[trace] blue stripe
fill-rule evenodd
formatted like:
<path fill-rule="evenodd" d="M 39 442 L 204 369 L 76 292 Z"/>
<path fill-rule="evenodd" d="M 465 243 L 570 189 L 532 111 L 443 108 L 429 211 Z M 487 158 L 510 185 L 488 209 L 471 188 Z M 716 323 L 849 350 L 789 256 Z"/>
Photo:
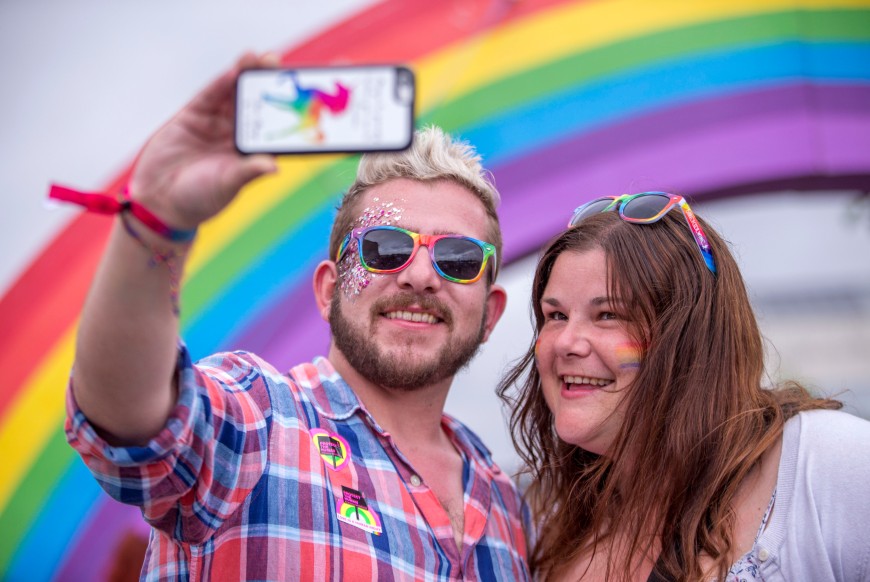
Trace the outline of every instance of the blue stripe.
<path fill-rule="evenodd" d="M 753 47 L 689 57 L 598 79 L 594 83 L 578 85 L 510 110 L 503 111 L 461 131 L 462 137 L 473 143 L 491 166 L 527 155 L 531 151 L 630 118 L 696 101 L 775 86 L 809 82 L 817 84 L 870 81 L 870 43 L 787 43 Z"/>
<path fill-rule="evenodd" d="M 211 300 L 181 332 L 194 361 L 228 347 L 227 340 L 237 335 L 252 320 L 296 286 L 307 282 L 311 261 L 325 258 L 329 234 L 334 216 L 334 202 L 331 198 L 316 214 L 309 215 L 296 229 L 289 231 L 272 247 L 256 261 L 240 272 L 237 278 Z"/>
<path fill-rule="evenodd" d="M 103 492 L 80 458 L 74 456 L 69 466 L 47 499 L 18 548 L 11 561 L 6 580 L 10 581 L 35 582 L 51 580 L 62 563 L 68 548 L 75 546 L 75 539 L 84 527 L 88 513 L 97 508 L 96 504 Z"/>

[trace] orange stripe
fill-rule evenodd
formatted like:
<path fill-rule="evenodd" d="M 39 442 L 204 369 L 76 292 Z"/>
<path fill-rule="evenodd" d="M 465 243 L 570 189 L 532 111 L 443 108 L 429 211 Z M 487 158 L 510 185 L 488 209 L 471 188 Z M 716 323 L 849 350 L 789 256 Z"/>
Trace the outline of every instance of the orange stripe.
<path fill-rule="evenodd" d="M 77 318 L 95 271 L 111 226 L 111 220 L 101 216 L 82 214 L 67 227 L 30 266 L 0 302 L 0 319 L 6 329 L 13 329 L 12 333 L 0 335 L 0 369 L 4 370 L 5 380 L 0 387 L 0 419 L 6 415 L 8 406 L 36 366 L 69 329 Z M 108 186 L 107 191 L 117 189 L 127 178 L 123 173 Z"/>

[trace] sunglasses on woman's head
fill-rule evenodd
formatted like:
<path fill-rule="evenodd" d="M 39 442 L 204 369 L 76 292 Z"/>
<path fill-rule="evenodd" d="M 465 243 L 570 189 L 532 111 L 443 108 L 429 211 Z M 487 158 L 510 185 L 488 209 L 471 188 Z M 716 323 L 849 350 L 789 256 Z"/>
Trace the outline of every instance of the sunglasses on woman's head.
<path fill-rule="evenodd" d="M 643 193 L 604 197 L 596 199 L 582 205 L 575 210 L 568 224 L 569 228 L 577 225 L 586 217 L 603 212 L 616 210 L 621 218 L 627 222 L 638 224 L 650 224 L 659 221 L 668 211 L 677 206 L 681 209 L 688 224 L 707 267 L 715 276 L 716 267 L 708 240 L 696 217 L 683 197 L 665 192 L 643 192 Z"/>
<path fill-rule="evenodd" d="M 469 237 L 455 234 L 435 235 L 422 234 L 393 226 L 382 225 L 352 230 L 343 240 L 336 255 L 336 264 L 340 261 L 349 247 L 351 240 L 356 240 L 361 265 L 370 272 L 382 274 L 396 273 L 407 267 L 413 260 L 420 246 L 425 246 L 428 250 L 433 267 L 440 276 L 449 281 L 464 284 L 474 283 L 482 276 L 490 257 L 495 261 L 496 250 L 494 245 Z M 495 267 L 492 271 L 491 281 L 495 281 Z"/>

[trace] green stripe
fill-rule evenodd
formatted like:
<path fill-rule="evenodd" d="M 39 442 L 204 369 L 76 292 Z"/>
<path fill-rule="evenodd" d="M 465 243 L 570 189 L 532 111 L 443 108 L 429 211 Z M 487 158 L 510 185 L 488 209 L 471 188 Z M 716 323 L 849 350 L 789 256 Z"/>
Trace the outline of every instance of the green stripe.
<path fill-rule="evenodd" d="M 4 577 L 17 549 L 38 515 L 45 502 L 75 459 L 75 453 L 67 443 L 61 423 L 51 435 L 46 446 L 15 491 L 4 511 L 0 516 L 0 568 L 0 580 Z"/>
<path fill-rule="evenodd" d="M 421 124 L 434 123 L 451 132 L 476 123 L 493 115 L 553 93 L 658 62 L 743 46 L 750 46 L 790 40 L 817 41 L 827 40 L 852 41 L 870 39 L 870 9 L 806 12 L 781 12 L 728 20 L 703 23 L 695 26 L 663 31 L 570 55 L 497 81 L 442 105 L 420 117 Z"/>

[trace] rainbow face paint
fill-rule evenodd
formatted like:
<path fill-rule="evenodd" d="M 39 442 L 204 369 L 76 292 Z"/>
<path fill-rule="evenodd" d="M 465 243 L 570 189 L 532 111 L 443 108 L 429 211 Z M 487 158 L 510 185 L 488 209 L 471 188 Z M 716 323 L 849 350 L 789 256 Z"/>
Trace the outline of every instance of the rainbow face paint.
<path fill-rule="evenodd" d="M 354 255 L 352 258 L 343 257 L 338 266 L 339 287 L 346 298 L 352 300 L 368 287 L 374 278 L 384 276 L 370 272 L 361 265 L 357 252 L 356 245 L 348 254 Z M 396 206 L 393 202 L 381 203 L 377 196 L 372 199 L 373 206 L 366 207 L 356 221 L 356 228 L 364 228 L 377 225 L 393 225 L 401 219 L 402 209 Z"/>
<path fill-rule="evenodd" d="M 616 346 L 616 354 L 620 369 L 635 369 L 639 368 L 642 357 L 643 349 L 641 345 L 633 342 L 626 343 Z"/>

